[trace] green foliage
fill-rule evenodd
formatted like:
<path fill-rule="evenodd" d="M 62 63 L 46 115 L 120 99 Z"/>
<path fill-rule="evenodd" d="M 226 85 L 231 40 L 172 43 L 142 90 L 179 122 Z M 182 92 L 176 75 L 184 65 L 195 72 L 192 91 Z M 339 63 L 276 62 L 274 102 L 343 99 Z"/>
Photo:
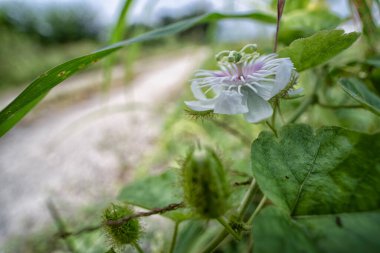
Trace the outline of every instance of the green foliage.
<path fill-rule="evenodd" d="M 272 17 L 261 13 L 252 12 L 254 13 L 230 15 L 217 13 L 211 13 L 182 21 L 148 32 L 134 38 L 114 44 L 90 54 L 80 57 L 74 59 L 57 66 L 43 74 L 35 80 L 17 97 L 6 107 L 0 112 L 0 137 L 6 133 L 10 129 L 41 100 L 41 97 L 45 96 L 50 90 L 60 83 L 80 70 L 82 70 L 92 64 L 118 50 L 124 47 L 132 44 L 156 39 L 178 33 L 198 24 L 208 22 L 229 18 L 250 18 L 265 22 L 272 22 L 276 19 Z"/>
<path fill-rule="evenodd" d="M 376 94 L 369 90 L 363 82 L 356 78 L 351 78 L 347 79 L 343 79 L 339 82 L 344 91 L 361 104 L 366 108 L 374 113 L 378 115 L 380 115 L 380 97 L 376 95 Z"/>
<path fill-rule="evenodd" d="M 315 34 L 307 38 L 301 39 L 296 40 L 287 47 L 279 51 L 279 57 L 289 57 L 293 62 L 295 67 L 299 72 L 319 65 L 324 63 L 340 53 L 344 50 L 351 46 L 357 39 L 359 37 L 359 33 L 353 32 L 345 34 L 343 30 L 333 30 L 329 31 L 322 31 Z"/>
<path fill-rule="evenodd" d="M 292 218 L 285 212 L 275 207 L 269 207 L 264 209 L 257 219 L 253 228 L 253 232 L 255 240 L 254 248 L 254 252 L 259 253 L 299 253 L 303 252 L 314 253 L 343 253 L 347 252 L 356 253 L 377 253 L 380 247 L 380 242 L 377 237 L 380 233 L 380 212 L 353 212 L 330 215 L 322 215 L 299 217 Z"/>
<path fill-rule="evenodd" d="M 281 21 L 281 28 L 279 32 L 279 40 L 288 44 L 294 40 L 300 38 L 306 37 L 311 35 L 322 30 L 326 30 L 335 28 L 343 21 L 339 17 L 332 13 L 328 10 L 314 10 L 310 11 L 304 10 L 292 11 L 289 15 L 284 15 Z"/>
<path fill-rule="evenodd" d="M 190 152 L 186 158 L 182 167 L 182 183 L 186 202 L 199 216 L 206 218 L 218 218 L 225 214 L 229 207 L 229 201 L 228 201 L 230 190 L 222 163 L 216 153 L 210 148 L 207 147 L 203 148 L 196 148 Z"/>
<path fill-rule="evenodd" d="M 112 204 L 104 211 L 103 218 L 104 222 L 103 227 L 109 240 L 112 247 L 119 247 L 126 244 L 133 244 L 137 242 L 141 234 L 141 227 L 138 219 L 132 219 L 122 224 L 110 225 L 105 222 L 109 221 L 113 221 L 133 214 L 133 212 L 129 207 L 125 205 L 120 205 Z"/>
<path fill-rule="evenodd" d="M 132 205 L 138 206 L 147 209 L 162 208 L 170 204 L 182 202 L 183 193 L 177 189 L 181 189 L 181 187 L 178 183 L 178 178 L 176 172 L 173 170 L 169 170 L 159 175 L 151 176 L 133 182 L 124 187 L 121 191 L 118 197 L 119 200 L 124 201 Z M 188 219 L 191 215 L 188 209 L 179 209 L 162 214 L 165 216 L 177 222 Z"/>
<path fill-rule="evenodd" d="M 0 65 L 0 90 L 14 86 L 18 86 L 23 85 L 28 82 L 47 69 L 63 62 L 81 53 L 90 51 L 95 49 L 99 46 L 94 42 L 86 41 L 67 44 L 59 44 L 49 45 L 43 44 L 34 38 L 19 32 L 6 28 L 0 26 L 0 32 L 1 36 L 0 43 L 0 62 L 5 63 Z"/>
<path fill-rule="evenodd" d="M 65 7 L 49 4 L 44 8 L 36 8 L 26 2 L 16 1 L 9 1 L 0 3 L 0 27 L 4 27 L 13 32 L 25 35 L 29 38 L 33 38 L 45 44 L 52 44 L 65 43 L 83 40 L 94 40 L 98 39 L 102 26 L 98 21 L 96 11 L 88 6 L 86 6 L 79 2 L 64 6 Z"/>
<path fill-rule="evenodd" d="M 278 138 L 268 132 L 263 132 L 252 145 L 252 168 L 256 179 L 263 193 L 277 205 L 293 215 L 304 215 L 331 214 L 345 212 L 371 211 L 379 208 L 380 198 L 380 157 L 378 153 L 380 146 L 380 134 L 370 135 L 356 132 L 336 127 L 325 127 L 314 132 L 311 127 L 304 125 L 290 125 L 280 129 Z"/>

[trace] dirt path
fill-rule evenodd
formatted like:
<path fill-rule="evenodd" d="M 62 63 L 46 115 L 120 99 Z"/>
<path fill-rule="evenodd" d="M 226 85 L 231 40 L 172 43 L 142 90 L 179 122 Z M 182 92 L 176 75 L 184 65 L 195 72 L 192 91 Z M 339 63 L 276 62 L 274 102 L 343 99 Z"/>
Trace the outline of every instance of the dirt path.
<path fill-rule="evenodd" d="M 101 74 L 84 75 L 66 81 L 62 88 L 57 89 L 20 124 L 0 140 L 0 243 L 10 236 L 33 231 L 51 222 L 46 206 L 46 201 L 49 197 L 68 210 L 74 210 L 87 204 L 113 198 L 119 189 L 113 182 L 125 180 L 121 172 L 133 167 L 143 156 L 149 154 L 160 132 L 163 120 L 168 112 L 169 101 L 175 100 L 192 72 L 207 55 L 207 49 L 184 50 L 175 56 L 143 62 L 139 69 L 140 74 L 125 88 L 120 87 L 111 91 L 108 101 L 103 95 L 85 90 L 101 81 Z M 114 82 L 120 82 L 122 74 L 117 71 L 114 76 Z M 79 93 L 83 97 L 73 100 Z"/>

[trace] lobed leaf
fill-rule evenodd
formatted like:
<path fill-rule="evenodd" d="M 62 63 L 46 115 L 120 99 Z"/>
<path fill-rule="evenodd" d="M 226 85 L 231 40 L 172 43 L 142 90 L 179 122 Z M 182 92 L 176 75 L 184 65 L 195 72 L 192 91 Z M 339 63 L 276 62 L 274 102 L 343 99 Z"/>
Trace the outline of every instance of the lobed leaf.
<path fill-rule="evenodd" d="M 340 53 L 352 45 L 358 38 L 360 34 L 356 32 L 353 32 L 345 34 L 343 30 L 332 30 L 328 31 L 322 31 L 315 34 L 309 37 L 293 41 L 289 46 L 279 51 L 279 57 L 288 57 L 292 60 L 297 71 L 302 71 L 316 66 L 324 63 Z"/>
<path fill-rule="evenodd" d="M 251 151 L 252 167 L 254 175 L 263 193 L 275 204 L 291 215 L 303 215 L 332 214 L 346 212 L 362 212 L 380 209 L 380 133 L 372 135 L 356 132 L 336 127 L 325 127 L 314 132 L 312 128 L 306 125 L 289 125 L 280 129 L 278 138 L 269 132 L 264 132 L 253 142 Z"/>
<path fill-rule="evenodd" d="M 257 218 L 253 227 L 253 235 L 255 239 L 254 252 L 259 253 L 299 253 L 303 252 L 314 253 L 360 253 L 364 252 L 369 253 L 375 253 L 379 252 L 380 244 L 378 237 L 380 233 L 380 212 L 344 213 L 337 215 L 323 215 L 304 217 L 292 218 L 283 211 L 275 207 L 268 207 L 263 210 Z"/>
<path fill-rule="evenodd" d="M 376 114 L 380 116 L 380 97 L 376 95 L 376 94 L 369 90 L 363 82 L 356 78 L 351 78 L 347 79 L 344 79 L 340 80 L 340 85 L 343 89 L 344 91 L 361 104 L 366 108 Z"/>
<path fill-rule="evenodd" d="M 0 138 L 8 131 L 19 121 L 54 87 L 80 70 L 82 70 L 90 65 L 122 48 L 135 43 L 157 39 L 166 36 L 172 35 L 185 30 L 195 25 L 207 22 L 210 22 L 228 18 L 249 18 L 265 22 L 276 23 L 276 18 L 266 14 L 254 12 L 243 14 L 231 14 L 211 13 L 181 21 L 175 23 L 143 34 L 134 38 L 123 41 L 109 46 L 87 55 L 73 59 L 55 67 L 43 74 L 32 82 L 27 88 L 0 112 Z"/>

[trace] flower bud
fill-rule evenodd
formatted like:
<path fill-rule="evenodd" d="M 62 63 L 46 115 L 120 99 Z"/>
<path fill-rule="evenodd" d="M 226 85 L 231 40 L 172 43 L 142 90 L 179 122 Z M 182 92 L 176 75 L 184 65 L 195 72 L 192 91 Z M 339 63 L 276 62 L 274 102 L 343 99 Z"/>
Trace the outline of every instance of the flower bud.
<path fill-rule="evenodd" d="M 182 173 L 183 179 L 183 184 L 186 204 L 192 208 L 199 216 L 206 218 L 217 218 L 223 215 L 228 209 L 229 205 L 228 201 L 229 193 L 229 186 L 225 176 L 225 172 L 222 163 L 214 151 L 210 148 L 194 148 L 188 155 L 183 165 Z"/>
<path fill-rule="evenodd" d="M 137 242 L 140 236 L 141 232 L 141 227 L 138 219 L 132 219 L 128 221 L 121 224 L 107 224 L 107 221 L 113 221 L 133 214 L 133 211 L 126 205 L 120 205 L 112 204 L 104 211 L 103 218 L 104 224 L 103 226 L 107 236 L 109 238 L 110 242 L 113 247 L 118 247 L 127 244 L 132 244 Z"/>

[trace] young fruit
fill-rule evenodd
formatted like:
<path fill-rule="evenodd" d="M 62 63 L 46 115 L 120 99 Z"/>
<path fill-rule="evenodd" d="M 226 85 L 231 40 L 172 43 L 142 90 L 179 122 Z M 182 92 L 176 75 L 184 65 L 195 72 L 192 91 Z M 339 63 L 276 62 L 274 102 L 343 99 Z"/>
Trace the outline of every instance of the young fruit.
<path fill-rule="evenodd" d="M 183 184 L 186 204 L 192 208 L 199 215 L 204 218 L 217 218 L 223 215 L 228 209 L 229 205 L 228 201 L 229 193 L 229 186 L 225 176 L 225 172 L 222 164 L 216 153 L 209 147 L 198 147 L 191 150 L 186 158 L 182 168 Z"/>
<path fill-rule="evenodd" d="M 126 216 L 132 215 L 133 211 L 126 205 L 120 205 L 112 204 L 104 211 L 103 218 L 103 226 L 111 245 L 114 247 L 119 247 L 126 244 L 133 244 L 137 243 L 141 233 L 141 226 L 138 219 L 132 219 L 124 223 L 115 225 L 116 224 L 107 224 L 107 221 L 116 220 Z"/>

